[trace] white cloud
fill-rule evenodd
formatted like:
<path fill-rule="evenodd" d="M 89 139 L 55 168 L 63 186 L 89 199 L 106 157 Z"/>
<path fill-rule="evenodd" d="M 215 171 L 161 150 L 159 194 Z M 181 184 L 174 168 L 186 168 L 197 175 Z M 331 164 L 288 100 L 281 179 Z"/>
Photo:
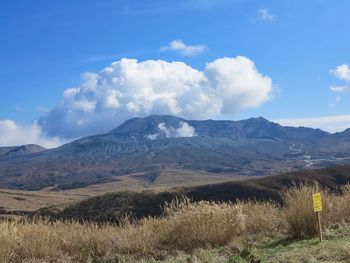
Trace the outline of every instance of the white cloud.
<path fill-rule="evenodd" d="M 182 62 L 168 62 L 160 60 L 151 60 L 140 62 L 134 59 L 120 59 L 98 73 L 89 73 L 84 75 L 83 82 L 79 87 L 67 89 L 60 104 L 46 115 L 39 119 L 39 123 L 48 134 L 52 136 L 75 137 L 103 132 L 113 128 L 130 117 L 143 117 L 153 114 L 164 114 L 175 115 L 192 119 L 203 119 L 225 115 L 232 115 L 243 109 L 255 107 L 268 100 L 273 88 L 272 79 L 258 72 L 253 61 L 245 57 L 239 56 L 235 58 L 221 58 L 207 64 L 203 72 L 191 67 Z"/>
<path fill-rule="evenodd" d="M 310 118 L 302 118 L 286 119 L 282 119 L 276 120 L 274 121 L 282 125 L 290 126 L 294 126 L 296 127 L 301 126 L 315 128 L 319 128 L 326 131 L 331 132 L 339 132 L 344 130 L 348 128 L 350 128 L 350 115 L 339 115 L 335 116 L 325 116 Z"/>
<path fill-rule="evenodd" d="M 336 77 L 341 80 L 350 81 L 350 69 L 348 65 L 347 64 L 343 64 L 338 66 L 334 69 L 330 70 L 330 73 L 334 75 Z"/>
<path fill-rule="evenodd" d="M 336 92 L 343 93 L 347 91 L 348 89 L 348 87 L 344 86 L 330 86 L 330 90 Z"/>
<path fill-rule="evenodd" d="M 43 134 L 41 127 L 35 123 L 28 125 L 24 125 L 18 124 L 12 120 L 0 120 L 0 146 L 17 146 L 27 144 L 37 144 L 42 146 L 46 148 L 53 148 L 61 145 L 65 142 L 57 137 L 49 137 Z"/>
<path fill-rule="evenodd" d="M 330 86 L 330 90 L 334 92 L 343 93 L 348 92 L 350 89 L 350 69 L 348 65 L 347 64 L 343 64 L 338 66 L 334 69 L 330 70 L 330 73 L 338 79 L 345 82 L 345 84 L 336 86 Z"/>
<path fill-rule="evenodd" d="M 268 99 L 272 89 L 272 81 L 270 77 L 264 76 L 258 72 L 253 61 L 247 58 L 241 56 L 234 58 L 221 58 L 207 64 L 204 72 L 209 84 L 209 86 L 213 88 L 221 103 L 217 105 L 220 109 L 220 113 L 225 114 L 232 114 L 246 108 L 256 107 Z"/>
<path fill-rule="evenodd" d="M 175 51 L 184 56 L 193 56 L 198 55 L 206 51 L 207 49 L 208 48 L 204 45 L 187 45 L 181 40 L 173 40 L 166 46 L 164 46 L 160 48 L 160 51 Z"/>
<path fill-rule="evenodd" d="M 196 133 L 194 127 L 190 126 L 189 124 L 185 122 L 181 122 L 178 129 L 171 126 L 169 128 L 165 123 L 161 123 L 158 125 L 159 133 L 148 135 L 146 137 L 151 140 L 154 140 L 160 138 L 173 138 L 188 137 L 192 137 L 196 136 Z"/>
<path fill-rule="evenodd" d="M 277 16 L 271 13 L 269 9 L 263 8 L 262 8 L 258 10 L 258 19 L 264 21 L 272 22 L 273 21 L 277 18 Z"/>

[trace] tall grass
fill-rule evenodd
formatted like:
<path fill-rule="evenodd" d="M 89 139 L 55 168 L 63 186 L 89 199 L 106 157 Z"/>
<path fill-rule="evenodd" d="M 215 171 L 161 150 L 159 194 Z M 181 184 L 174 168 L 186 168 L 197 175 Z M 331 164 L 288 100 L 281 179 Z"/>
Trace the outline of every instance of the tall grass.
<path fill-rule="evenodd" d="M 308 236 L 313 235 L 317 232 L 317 218 L 315 213 L 313 210 L 313 205 L 312 201 L 311 194 L 319 191 L 318 187 L 302 186 L 297 186 L 284 192 L 284 206 L 283 212 L 288 228 L 289 233 L 296 237 Z M 322 195 L 323 205 L 325 204 L 324 192 Z"/>
<path fill-rule="evenodd" d="M 130 255 L 134 257 L 160 257 L 178 250 L 189 251 L 200 248 L 223 246 L 238 240 L 247 240 L 256 235 L 273 235 L 279 232 L 287 232 L 293 236 L 301 236 L 314 235 L 316 231 L 316 221 L 315 214 L 312 209 L 312 199 L 311 194 L 316 191 L 322 191 L 324 210 L 322 214 L 324 226 L 331 227 L 336 224 L 350 223 L 350 186 L 344 187 L 341 196 L 314 187 L 300 186 L 284 191 L 284 206 L 280 207 L 271 202 L 239 201 L 234 203 L 200 202 L 193 202 L 186 198 L 178 199 L 163 206 L 164 216 L 157 218 L 145 218 L 136 222 L 130 217 L 126 217 L 117 225 L 96 225 L 92 223 L 79 223 L 72 221 L 63 221 L 52 222 L 40 219 L 34 220 L 6 220 L 0 222 L 0 262 L 119 262 L 118 258 Z"/>
<path fill-rule="evenodd" d="M 178 209 L 172 205 L 170 209 L 174 209 L 171 213 L 169 219 L 166 223 L 168 232 L 164 241 L 167 246 L 185 250 L 191 250 L 197 247 L 201 247 L 209 245 L 216 246 L 226 244 L 231 240 L 244 232 L 245 228 L 246 215 L 243 214 L 242 205 L 234 205 L 230 204 L 207 202 L 200 202 L 195 204 L 188 203 L 188 204 Z"/>
<path fill-rule="evenodd" d="M 313 210 L 312 194 L 317 192 L 321 193 L 323 209 L 321 213 L 321 219 L 323 228 L 327 228 L 344 223 L 350 223 L 350 187 L 349 185 L 342 187 L 340 194 L 332 193 L 326 189 L 321 189 L 317 186 L 312 186 L 302 185 L 300 186 L 296 186 L 284 191 L 283 199 L 284 201 L 284 206 L 282 210 L 283 214 L 283 220 L 287 223 L 286 227 L 290 235 L 297 237 L 314 236 L 317 232 L 317 218 L 316 214 Z"/>

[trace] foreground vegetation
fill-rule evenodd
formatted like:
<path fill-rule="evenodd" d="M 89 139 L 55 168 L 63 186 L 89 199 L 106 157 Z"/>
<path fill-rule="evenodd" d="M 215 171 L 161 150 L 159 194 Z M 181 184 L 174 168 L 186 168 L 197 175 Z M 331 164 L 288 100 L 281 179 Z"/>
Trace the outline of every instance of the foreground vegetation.
<path fill-rule="evenodd" d="M 315 260 L 327 262 L 350 262 L 350 229 L 347 225 L 350 221 L 350 186 L 345 186 L 339 195 L 322 190 L 324 209 L 322 217 L 326 238 L 324 244 L 317 244 L 316 233 L 316 218 L 312 208 L 311 192 L 320 191 L 315 187 L 302 186 L 291 188 L 283 193 L 283 207 L 272 202 L 238 201 L 234 203 L 200 202 L 192 202 L 186 198 L 181 198 L 166 204 L 163 209 L 163 217 L 150 217 L 134 221 L 131 216 L 125 216 L 118 225 L 110 224 L 79 223 L 72 221 L 53 221 L 38 219 L 34 220 L 24 219 L 0 221 L 0 262 L 156 262 L 265 262 L 315 262 Z"/>

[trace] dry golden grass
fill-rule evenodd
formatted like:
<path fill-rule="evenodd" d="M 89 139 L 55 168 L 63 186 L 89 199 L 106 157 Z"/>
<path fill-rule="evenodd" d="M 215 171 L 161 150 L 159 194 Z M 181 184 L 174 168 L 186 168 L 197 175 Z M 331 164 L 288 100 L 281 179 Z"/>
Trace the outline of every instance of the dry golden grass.
<path fill-rule="evenodd" d="M 106 236 L 113 237 L 114 228 L 107 225 L 101 228 L 91 224 L 82 225 L 75 222 L 60 222 L 50 223 L 44 220 L 30 221 L 28 220 L 22 221 L 5 221 L 0 224 L 0 262 L 20 262 L 31 259 L 52 259 L 65 257 L 69 256 L 72 262 L 85 262 L 91 257 L 100 257 L 108 254 L 110 246 L 107 242 Z"/>
<path fill-rule="evenodd" d="M 234 238 L 242 234 L 245 230 L 246 215 L 243 214 L 243 209 L 241 204 L 234 205 L 229 203 L 200 202 L 193 204 L 187 199 L 182 200 L 184 201 L 169 203 L 165 209 L 167 217 L 166 238 L 164 242 L 166 245 L 175 249 L 187 250 L 191 250 L 197 247 L 203 247 L 208 245 L 215 246 L 226 244 Z"/>
<path fill-rule="evenodd" d="M 312 194 L 319 191 L 318 187 L 303 186 L 299 187 L 295 187 L 285 191 L 284 196 L 284 205 L 283 214 L 285 218 L 285 222 L 287 223 L 288 230 L 293 236 L 298 237 L 314 235 L 317 231 L 317 218 L 315 212 L 313 211 Z M 323 193 L 322 196 L 323 206 L 325 206 L 325 197 Z"/>
<path fill-rule="evenodd" d="M 51 222 L 43 220 L 24 220 L 4 221 L 0 222 L 0 262 L 22 262 L 26 260 L 37 260 L 64 259 L 64 262 L 85 262 L 93 258 L 105 259 L 119 257 L 120 255 L 149 256 L 158 257 L 163 254 L 179 250 L 188 251 L 203 247 L 213 247 L 227 244 L 236 239 L 241 238 L 248 234 L 272 229 L 277 227 L 272 225 L 274 221 L 269 222 L 269 227 L 256 223 L 263 217 L 262 212 L 266 208 L 277 211 L 277 207 L 271 204 L 247 203 L 240 202 L 236 204 L 228 203 L 201 202 L 193 203 L 187 199 L 183 199 L 167 204 L 164 209 L 165 216 L 160 218 L 146 218 L 136 222 L 129 217 L 124 218 L 119 225 L 103 225 L 98 226 L 90 223 L 80 224 L 76 222 Z M 255 217 L 253 211 L 257 212 Z"/>
<path fill-rule="evenodd" d="M 296 236 L 315 235 L 316 225 L 315 215 L 312 209 L 312 201 L 311 194 L 316 191 L 321 191 L 324 205 L 323 220 L 325 228 L 340 224 L 350 222 L 350 186 L 344 187 L 342 195 L 336 195 L 313 187 L 303 186 L 298 188 L 293 188 L 285 192 L 284 196 L 285 206 L 281 207 L 269 202 L 261 203 L 252 201 L 248 202 L 238 201 L 234 203 L 193 202 L 185 198 L 176 200 L 164 206 L 164 216 L 157 218 L 145 218 L 139 221 L 135 221 L 130 217 L 126 217 L 117 225 L 96 225 L 92 223 L 63 222 L 59 221 L 53 222 L 39 219 L 33 220 L 6 220 L 0 222 L 0 262 L 121 262 L 122 257 L 132 257 L 138 259 L 145 258 L 159 258 L 170 255 L 178 251 L 197 251 L 201 248 L 211 248 L 250 240 L 254 237 L 261 236 L 271 236 L 288 231 L 291 235 Z"/>
<path fill-rule="evenodd" d="M 350 222 L 350 185 L 347 185 L 342 188 L 342 193 L 338 194 L 332 193 L 325 189 L 321 189 L 317 186 L 307 186 L 303 185 L 301 186 L 297 186 L 287 190 L 284 193 L 284 205 L 283 210 L 284 220 L 287 224 L 288 233 L 295 237 L 314 236 L 317 232 L 317 219 L 316 214 L 313 210 L 312 193 L 321 192 L 323 209 L 321 216 L 322 224 L 323 228 L 327 228 Z"/>

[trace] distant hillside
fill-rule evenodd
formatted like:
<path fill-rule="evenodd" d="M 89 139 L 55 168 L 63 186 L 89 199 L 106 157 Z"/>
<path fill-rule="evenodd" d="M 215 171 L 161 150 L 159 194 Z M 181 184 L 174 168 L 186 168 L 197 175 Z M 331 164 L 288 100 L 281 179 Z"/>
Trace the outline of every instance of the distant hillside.
<path fill-rule="evenodd" d="M 271 200 L 282 203 L 282 190 L 286 187 L 301 183 L 310 184 L 318 183 L 321 186 L 337 191 L 341 185 L 350 184 L 350 166 L 340 166 L 331 168 L 296 172 L 279 175 L 269 176 L 263 178 L 200 186 L 196 187 L 174 189 L 174 191 L 157 193 L 149 192 L 126 192 L 112 193 L 87 199 L 74 205 L 68 207 L 61 211 L 51 207 L 40 209 L 36 214 L 45 215 L 50 215 L 55 218 L 90 220 L 102 222 L 107 221 L 115 222 L 123 215 L 127 213 L 131 213 L 137 218 L 141 218 L 147 216 L 158 216 L 162 214 L 161 206 L 177 197 L 184 195 L 196 201 L 204 200 L 213 201 L 234 201 L 238 199 L 243 200 Z"/>
<path fill-rule="evenodd" d="M 19 146 L 5 147 L 0 147 L 0 157 L 11 157 L 24 155 L 28 154 L 41 152 L 45 150 L 47 150 L 43 147 L 38 145 L 33 144 L 30 144 L 26 145 Z"/>
<path fill-rule="evenodd" d="M 50 186 L 58 189 L 80 187 L 92 184 L 114 180 L 118 177 L 127 175 L 135 178 L 151 186 L 157 186 L 159 177 L 166 168 L 178 171 L 180 176 L 173 179 L 181 184 L 181 171 L 202 172 L 227 176 L 258 176 L 275 174 L 299 170 L 307 168 L 319 168 L 331 166 L 337 164 L 346 164 L 350 162 L 350 148 L 349 131 L 335 134 L 330 134 L 319 129 L 286 127 L 269 121 L 261 117 L 238 121 L 228 121 L 206 120 L 201 121 L 187 120 L 171 116 L 151 116 L 144 118 L 132 118 L 106 134 L 96 135 L 82 138 L 57 148 L 23 155 L 14 153 L 5 157 L 0 155 L 0 188 L 11 188 L 35 190 Z"/>

